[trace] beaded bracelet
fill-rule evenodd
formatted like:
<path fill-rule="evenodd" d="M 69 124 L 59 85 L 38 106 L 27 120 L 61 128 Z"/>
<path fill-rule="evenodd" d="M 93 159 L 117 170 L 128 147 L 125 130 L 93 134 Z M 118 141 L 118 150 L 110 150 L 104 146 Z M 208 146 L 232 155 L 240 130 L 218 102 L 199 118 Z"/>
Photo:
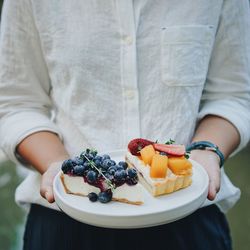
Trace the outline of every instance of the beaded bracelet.
<path fill-rule="evenodd" d="M 195 149 L 204 150 L 210 150 L 214 152 L 219 156 L 220 160 L 220 169 L 224 164 L 225 158 L 223 154 L 219 149 L 218 146 L 208 141 L 196 141 L 198 142 L 194 142 L 187 146 L 186 149 L 188 151 L 197 150 Z"/>

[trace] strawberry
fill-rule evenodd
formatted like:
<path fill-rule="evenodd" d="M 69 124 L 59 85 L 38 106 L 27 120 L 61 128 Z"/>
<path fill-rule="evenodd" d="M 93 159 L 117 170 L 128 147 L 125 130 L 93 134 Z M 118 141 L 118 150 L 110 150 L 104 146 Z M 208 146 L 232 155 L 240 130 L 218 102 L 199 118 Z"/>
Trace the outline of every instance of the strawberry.
<path fill-rule="evenodd" d="M 181 156 L 185 155 L 185 147 L 184 145 L 170 144 L 170 145 L 154 143 L 154 145 L 153 145 L 155 149 L 156 150 L 158 151 L 167 153 L 168 155 L 177 156 Z"/>
<path fill-rule="evenodd" d="M 128 147 L 128 148 L 132 155 L 134 155 L 139 156 L 140 154 L 140 152 L 138 152 L 146 146 L 155 144 L 154 143 L 154 142 L 144 139 L 140 138 L 136 138 L 138 139 L 134 139 L 129 142 Z"/>

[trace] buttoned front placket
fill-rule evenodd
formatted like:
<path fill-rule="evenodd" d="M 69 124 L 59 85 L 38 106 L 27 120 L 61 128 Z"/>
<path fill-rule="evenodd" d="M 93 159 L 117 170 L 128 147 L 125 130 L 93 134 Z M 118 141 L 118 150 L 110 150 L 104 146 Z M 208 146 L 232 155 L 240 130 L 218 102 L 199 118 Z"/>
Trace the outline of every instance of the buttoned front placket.
<path fill-rule="evenodd" d="M 123 99 L 123 112 L 124 144 L 126 144 L 130 139 L 140 137 L 140 125 L 139 102 L 139 97 L 137 79 L 137 67 L 136 44 L 136 31 L 135 24 L 134 11 L 133 0 L 117 0 L 117 7 L 119 20 L 120 24 L 121 46 L 121 79 Z"/>

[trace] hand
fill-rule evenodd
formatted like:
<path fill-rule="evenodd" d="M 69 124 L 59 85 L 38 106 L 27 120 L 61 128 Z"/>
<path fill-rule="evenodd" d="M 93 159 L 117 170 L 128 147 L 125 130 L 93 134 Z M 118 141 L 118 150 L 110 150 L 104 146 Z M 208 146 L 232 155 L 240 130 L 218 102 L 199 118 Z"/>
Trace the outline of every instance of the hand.
<path fill-rule="evenodd" d="M 49 203 L 53 203 L 55 200 L 54 201 L 53 186 L 53 181 L 56 175 L 60 170 L 62 164 L 61 160 L 60 162 L 55 162 L 51 164 L 47 170 L 42 176 L 40 191 L 41 196 L 46 199 Z"/>
<path fill-rule="evenodd" d="M 220 160 L 217 154 L 212 151 L 206 150 L 192 150 L 191 153 L 190 158 L 196 161 L 202 165 L 205 169 L 208 175 L 209 179 L 209 185 L 208 194 L 207 198 L 210 200 L 214 200 L 216 196 L 220 189 L 220 168 L 219 163 L 220 165 Z"/>

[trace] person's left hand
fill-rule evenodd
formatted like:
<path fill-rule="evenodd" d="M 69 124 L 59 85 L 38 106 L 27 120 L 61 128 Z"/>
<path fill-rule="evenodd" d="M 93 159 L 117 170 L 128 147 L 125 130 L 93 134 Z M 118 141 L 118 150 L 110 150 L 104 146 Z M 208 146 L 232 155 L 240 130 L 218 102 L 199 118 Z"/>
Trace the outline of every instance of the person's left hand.
<path fill-rule="evenodd" d="M 60 162 L 55 162 L 51 164 L 50 165 L 48 168 L 46 172 L 44 172 L 41 178 L 41 182 L 40 191 L 41 196 L 46 199 L 49 203 L 53 203 L 55 201 L 54 197 L 53 188 L 53 182 L 55 177 L 61 169 L 62 161 L 58 161 Z"/>
<path fill-rule="evenodd" d="M 205 169 L 208 175 L 209 179 L 209 185 L 208 194 L 207 198 L 210 200 L 214 200 L 216 196 L 220 189 L 220 168 L 219 163 L 220 165 L 220 160 L 217 154 L 212 151 L 206 150 L 192 150 L 191 153 L 190 158 L 196 161 L 202 165 Z"/>

